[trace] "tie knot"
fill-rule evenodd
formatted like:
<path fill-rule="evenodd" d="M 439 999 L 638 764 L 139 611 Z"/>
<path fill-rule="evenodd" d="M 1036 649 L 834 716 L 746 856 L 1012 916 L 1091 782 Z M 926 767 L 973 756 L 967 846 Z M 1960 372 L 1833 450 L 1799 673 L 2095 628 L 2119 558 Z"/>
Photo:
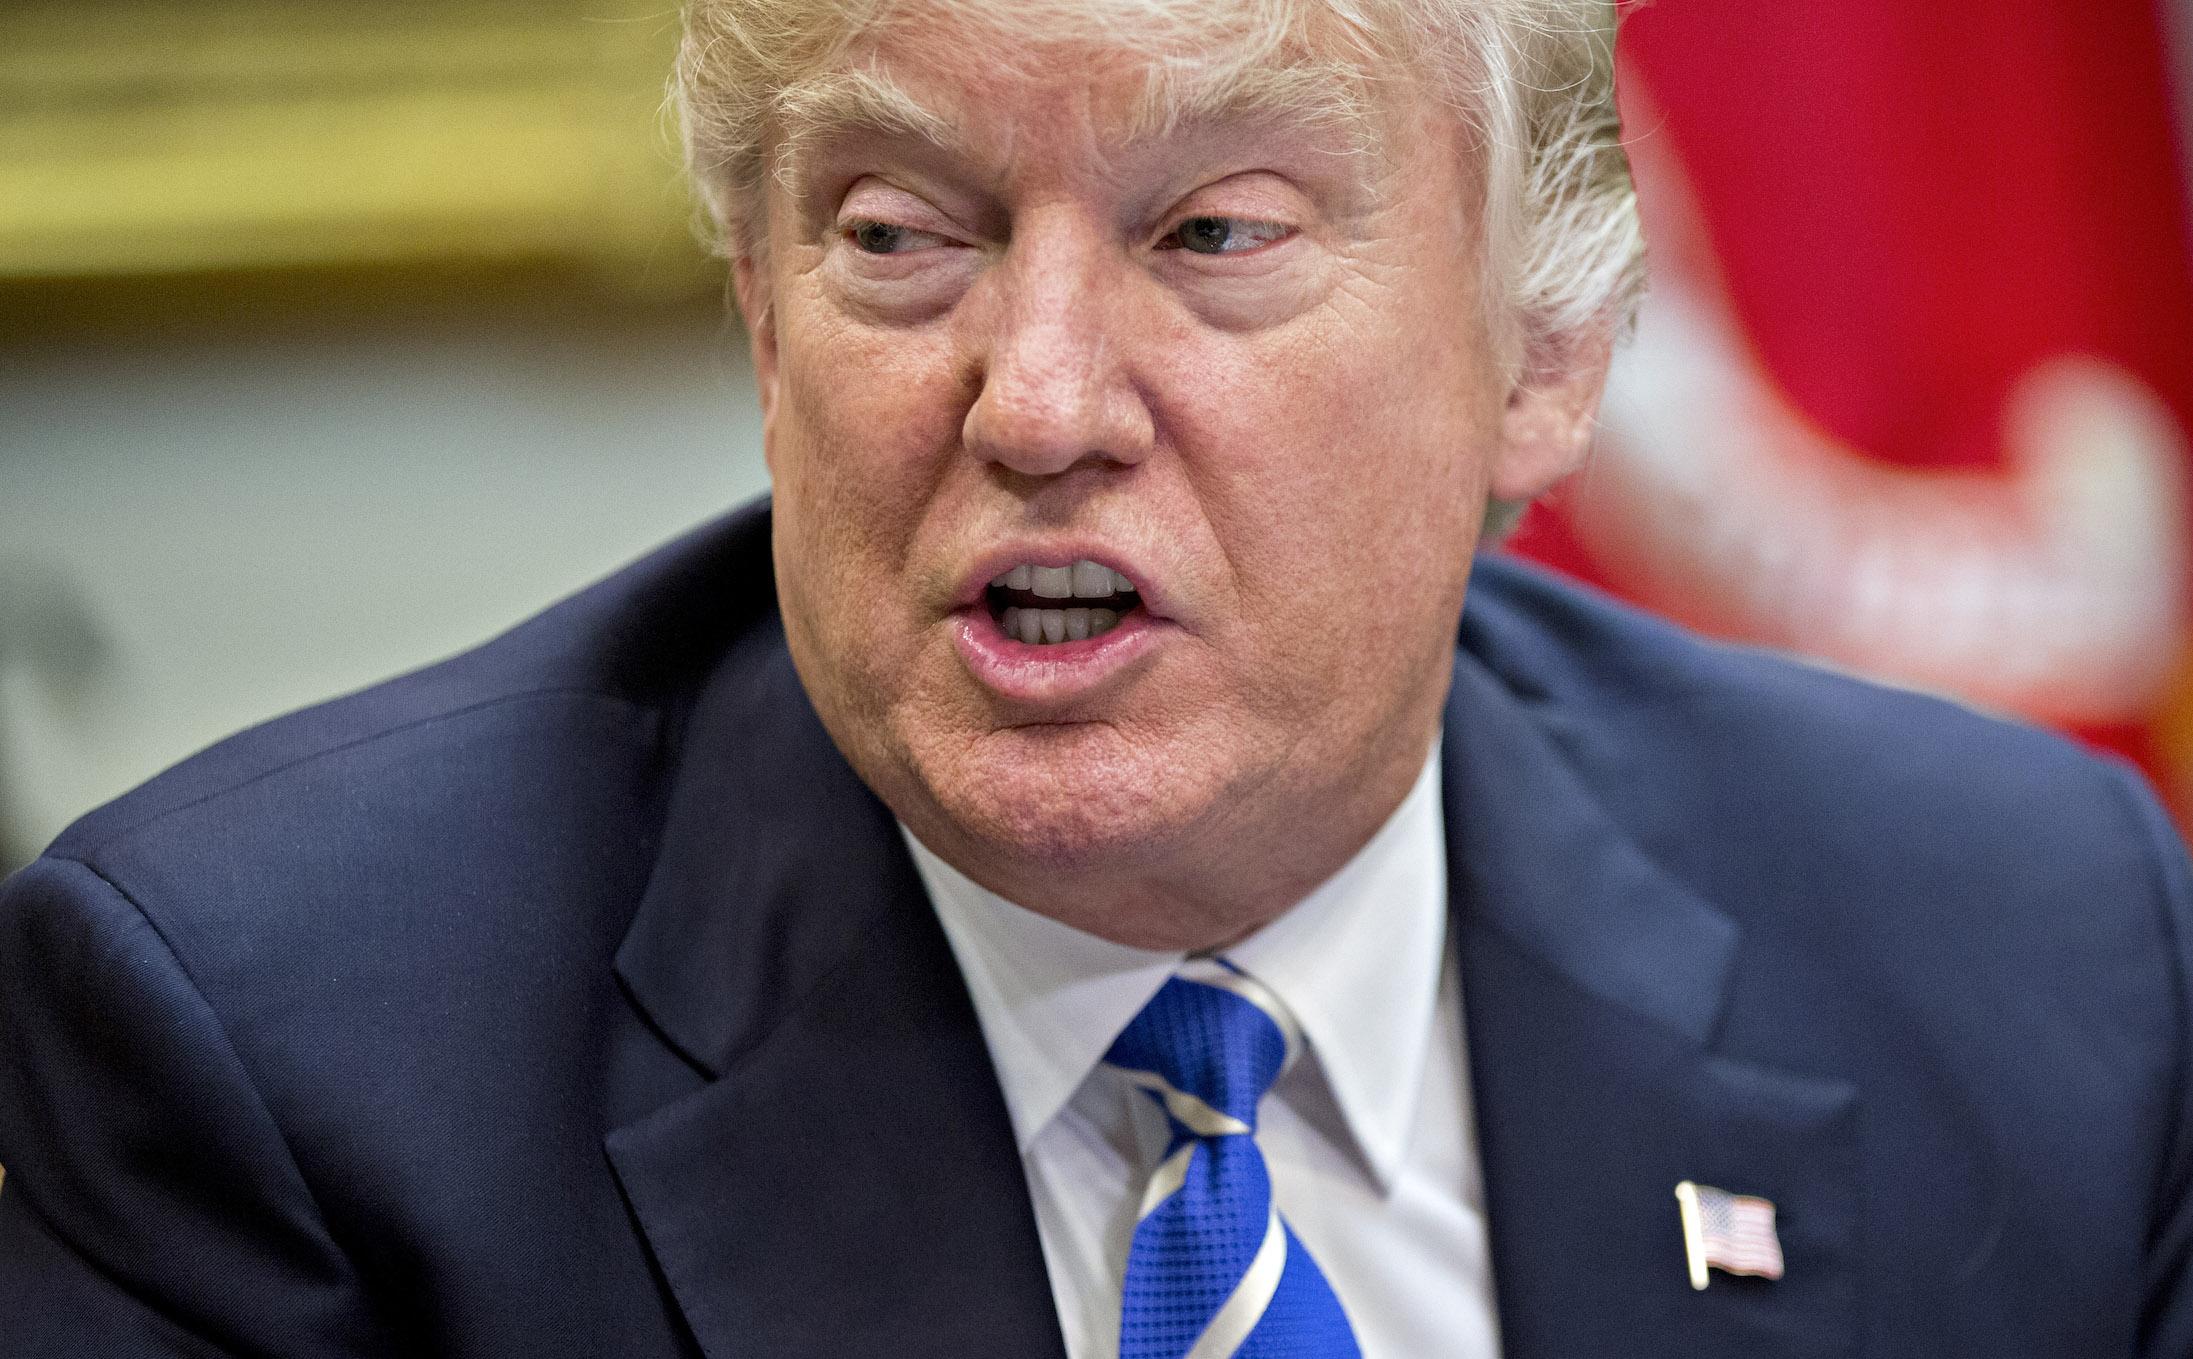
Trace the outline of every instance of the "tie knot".
<path fill-rule="evenodd" d="M 1298 1041 L 1295 1024 L 1282 1003 L 1268 989 L 1223 960 L 1197 960 L 1167 981 L 1117 1038 L 1104 1059 L 1153 1096 L 1174 1123 L 1177 1135 L 1204 1137 L 1253 1134 L 1260 1099 L 1282 1071 Z"/>

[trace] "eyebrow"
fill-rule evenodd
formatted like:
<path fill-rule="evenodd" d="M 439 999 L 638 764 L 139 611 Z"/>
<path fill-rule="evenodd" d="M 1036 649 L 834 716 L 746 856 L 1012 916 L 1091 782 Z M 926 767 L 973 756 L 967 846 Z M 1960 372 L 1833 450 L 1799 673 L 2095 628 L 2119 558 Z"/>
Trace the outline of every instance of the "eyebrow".
<path fill-rule="evenodd" d="M 1236 122 L 1273 121 L 1340 138 L 1343 153 L 1374 154 L 1380 142 L 1358 70 L 1344 63 L 1310 61 L 1273 66 L 1255 66 L 1195 77 L 1155 70 L 1132 114 L 1122 150 L 1129 150 L 1200 127 Z M 881 68 L 873 67 L 818 75 L 785 87 L 772 102 L 778 137 L 774 174 L 787 191 L 798 193 L 801 169 L 818 144 L 867 133 L 912 138 L 958 158 L 972 158 L 972 146 L 951 120 L 928 107 Z"/>
<path fill-rule="evenodd" d="M 968 143 L 948 120 L 934 112 L 881 70 L 872 69 L 836 72 L 809 78 L 783 88 L 772 102 L 778 140 L 773 173 L 787 190 L 797 192 L 799 170 L 817 143 L 867 133 L 910 137 L 962 158 L 971 155 Z"/>

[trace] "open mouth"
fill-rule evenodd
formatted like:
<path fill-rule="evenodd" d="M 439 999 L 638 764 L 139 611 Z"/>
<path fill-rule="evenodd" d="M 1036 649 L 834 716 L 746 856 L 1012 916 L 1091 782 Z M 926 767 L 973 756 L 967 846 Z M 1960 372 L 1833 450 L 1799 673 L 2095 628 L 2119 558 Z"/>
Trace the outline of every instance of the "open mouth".
<path fill-rule="evenodd" d="M 1136 586 L 1123 575 L 1099 563 L 1083 559 L 1068 566 L 1019 565 L 991 580 L 986 592 L 986 604 L 1006 637 L 1036 647 L 1097 638 L 1115 629 L 1126 616 L 1142 606 Z"/>

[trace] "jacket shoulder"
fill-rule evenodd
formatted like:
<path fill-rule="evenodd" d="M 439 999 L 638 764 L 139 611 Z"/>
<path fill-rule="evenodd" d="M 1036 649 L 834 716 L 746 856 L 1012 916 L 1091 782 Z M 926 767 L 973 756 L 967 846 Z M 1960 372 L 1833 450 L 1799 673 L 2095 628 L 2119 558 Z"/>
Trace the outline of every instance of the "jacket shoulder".
<path fill-rule="evenodd" d="M 1705 639 L 1592 590 L 1511 559 L 1488 557 L 1479 566 L 1464 623 L 1463 646 L 1520 699 L 1590 787 L 1643 842 L 1694 842 L 1699 824 L 1715 825 L 1724 837 L 1748 830 L 1778 838 L 1786 849 L 1875 853 L 1899 844 L 1921 855 L 1986 843 L 2011 860 L 2125 831 L 2124 767 L 2052 732 L 1973 709 L 1947 698 L 1872 682 L 1794 657 Z"/>
<path fill-rule="evenodd" d="M 336 1017 L 386 998 L 535 987 L 545 1007 L 563 985 L 583 989 L 617 945 L 652 866 L 664 787 L 687 708 L 714 672 L 776 637 L 765 506 L 707 525 L 474 649 L 423 669 L 261 725 L 213 746 L 77 821 L 46 852 L 42 865 L 83 864 L 143 914 L 217 1011 L 249 1013 L 271 977 L 296 977 L 305 958 L 327 990 L 319 1008 Z M 0 912 L 30 899 L 0 895 Z"/>
<path fill-rule="evenodd" d="M 657 1043 L 638 1043 L 611 964 L 651 873 L 677 735 L 696 694 L 718 675 L 741 683 L 754 656 L 778 656 L 765 507 L 710 524 L 468 653 L 231 737 L 84 817 L 0 892 L 0 1151 L 11 1173 L 6 1196 L 46 1214 L 63 1266 L 0 1270 L 0 1298 L 83 1276 L 121 1298 L 189 1318 L 238 1353 L 300 1353 L 344 1326 L 360 1335 L 440 1305 L 411 1288 L 367 1294 L 443 1249 L 455 1261 L 437 1298 L 459 1297 L 495 1260 L 469 1248 L 483 1223 L 520 1223 L 519 1235 L 555 1243 L 537 1262 L 536 1322 L 570 1298 L 631 1299 L 647 1325 L 656 1295 L 600 1149 L 600 1129 L 690 1078 L 686 1063 Z M 576 1305 L 560 1315 L 584 1327 L 602 1314 Z M 575 1353 L 615 1350 L 562 1335 Z M 387 1349 L 363 1337 L 344 1352 Z"/>
<path fill-rule="evenodd" d="M 1865 1069 L 1890 1050 L 1911 1053 L 1908 1063 L 2015 1108 L 2049 1108 L 2091 1072 L 2141 1073 L 2109 1087 L 2108 1098 L 2141 1102 L 2125 1119 L 2144 1127 L 2165 1126 L 2193 962 L 2193 890 L 2183 844 L 2140 777 L 2058 736 L 1926 695 L 1880 686 L 1772 654 L 1708 641 L 1516 562 L 1492 562 L 1474 590 L 1463 646 L 1502 681 L 1595 804 L 1654 864 L 1741 927 L 1743 955 L 1726 1021 L 1729 1041 L 1821 1072 Z M 2083 1052 L 2089 1065 L 2033 1059 L 2042 1053 Z"/>

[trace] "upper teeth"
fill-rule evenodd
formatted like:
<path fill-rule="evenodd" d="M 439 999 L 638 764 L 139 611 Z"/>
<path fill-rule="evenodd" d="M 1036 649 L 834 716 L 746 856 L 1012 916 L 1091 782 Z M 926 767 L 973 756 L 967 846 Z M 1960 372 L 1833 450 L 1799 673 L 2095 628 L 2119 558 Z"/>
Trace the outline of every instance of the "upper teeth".
<path fill-rule="evenodd" d="M 1067 566 L 1019 565 L 990 582 L 995 587 L 1031 592 L 1040 598 L 1055 599 L 1081 598 L 1100 599 L 1134 591 L 1135 587 L 1124 575 L 1094 561 L 1082 560 Z"/>

